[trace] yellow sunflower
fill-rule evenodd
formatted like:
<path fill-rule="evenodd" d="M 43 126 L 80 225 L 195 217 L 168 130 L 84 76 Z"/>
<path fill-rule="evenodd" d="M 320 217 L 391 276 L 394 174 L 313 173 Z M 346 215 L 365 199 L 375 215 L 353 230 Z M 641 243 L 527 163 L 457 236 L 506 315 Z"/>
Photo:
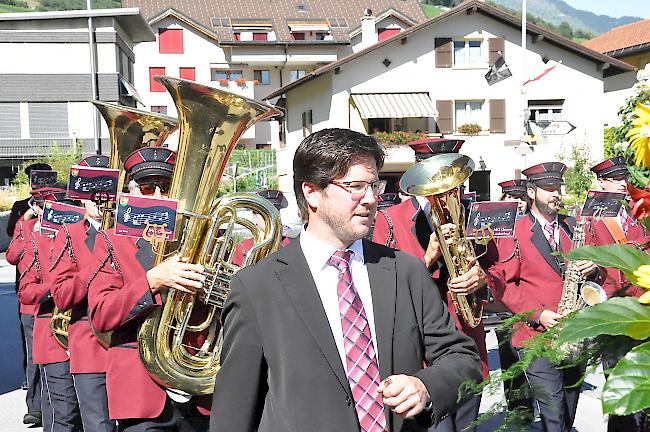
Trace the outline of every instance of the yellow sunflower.
<path fill-rule="evenodd" d="M 635 163 L 640 166 L 650 167 L 650 105 L 639 104 L 634 112 L 636 116 L 632 123 L 634 127 L 625 135 L 635 153 Z"/>
<path fill-rule="evenodd" d="M 629 280 L 634 284 L 641 287 L 646 289 L 650 289 L 650 265 L 641 265 L 630 275 Z M 650 291 L 648 291 L 639 298 L 639 302 L 643 304 L 650 304 Z"/>

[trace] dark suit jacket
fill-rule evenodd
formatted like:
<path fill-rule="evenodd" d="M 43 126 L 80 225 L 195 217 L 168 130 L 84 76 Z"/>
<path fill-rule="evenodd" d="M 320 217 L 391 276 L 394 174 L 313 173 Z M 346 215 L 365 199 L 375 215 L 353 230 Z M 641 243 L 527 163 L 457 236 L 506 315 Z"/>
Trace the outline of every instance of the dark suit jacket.
<path fill-rule="evenodd" d="M 298 240 L 293 242 L 257 264 L 243 269 L 234 276 L 231 284 L 232 290 L 223 311 L 224 335 L 221 369 L 216 378 L 211 425 L 211 432 L 239 432 L 256 430 L 273 432 L 336 431 L 358 431 L 359 425 L 348 381 L 322 303 Z M 433 400 L 433 414 L 429 421 L 437 422 L 455 409 L 458 386 L 466 380 L 481 380 L 480 362 L 473 341 L 459 332 L 433 284 L 427 269 L 414 257 L 364 240 L 364 252 L 373 300 L 379 367 L 382 380 L 392 374 L 406 374 L 418 376 L 426 386 Z M 388 428 L 392 431 L 422 431 L 426 429 L 414 420 L 405 421 L 386 410 Z"/>
<path fill-rule="evenodd" d="M 26 199 L 16 201 L 13 203 L 7 226 L 7 233 L 11 238 L 13 235 L 15 226 L 18 221 L 22 215 L 24 215 L 29 208 L 29 198 L 24 198 Z"/>

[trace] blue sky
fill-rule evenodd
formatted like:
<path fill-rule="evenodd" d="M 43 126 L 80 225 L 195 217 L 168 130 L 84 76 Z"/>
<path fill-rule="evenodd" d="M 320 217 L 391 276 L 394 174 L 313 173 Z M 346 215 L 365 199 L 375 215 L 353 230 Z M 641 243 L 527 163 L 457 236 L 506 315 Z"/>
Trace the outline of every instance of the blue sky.
<path fill-rule="evenodd" d="M 625 15 L 632 16 L 637 16 L 645 18 L 650 18 L 650 0 L 620 0 L 616 1 L 610 0 L 563 0 L 567 3 L 575 8 L 592 12 L 596 14 L 602 14 L 617 17 Z"/>

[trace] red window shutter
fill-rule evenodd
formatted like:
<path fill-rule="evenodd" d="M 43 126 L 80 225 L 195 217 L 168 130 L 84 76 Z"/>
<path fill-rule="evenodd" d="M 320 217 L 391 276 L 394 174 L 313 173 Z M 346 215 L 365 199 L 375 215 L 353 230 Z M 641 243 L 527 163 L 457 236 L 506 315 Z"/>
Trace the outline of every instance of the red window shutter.
<path fill-rule="evenodd" d="M 294 40 L 305 40 L 305 33 L 303 32 L 292 32 L 293 41 Z"/>
<path fill-rule="evenodd" d="M 172 54 L 183 54 L 183 29 L 159 29 L 159 53 Z"/>
<path fill-rule="evenodd" d="M 237 32 L 235 32 L 234 35 L 234 40 L 238 40 L 237 41 L 241 40 L 241 33 Z"/>
<path fill-rule="evenodd" d="M 400 33 L 401 29 L 396 28 L 392 28 L 390 29 L 380 29 L 378 33 L 378 41 L 380 42 L 393 36 Z"/>
<path fill-rule="evenodd" d="M 164 86 L 153 79 L 154 76 L 159 75 L 165 75 L 165 67 L 149 67 L 150 92 L 165 92 L 166 90 Z"/>
<path fill-rule="evenodd" d="M 268 33 L 253 33 L 253 40 L 256 41 L 267 41 L 268 39 Z"/>
<path fill-rule="evenodd" d="M 179 72 L 180 78 L 189 80 L 194 81 L 195 81 L 195 68 L 193 67 L 181 67 L 180 69 L 179 67 Z"/>

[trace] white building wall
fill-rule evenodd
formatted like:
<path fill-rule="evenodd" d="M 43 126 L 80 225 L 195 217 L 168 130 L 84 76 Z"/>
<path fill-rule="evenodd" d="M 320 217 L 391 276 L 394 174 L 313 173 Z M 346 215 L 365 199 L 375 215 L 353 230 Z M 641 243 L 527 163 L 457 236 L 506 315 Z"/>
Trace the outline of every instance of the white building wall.
<path fill-rule="evenodd" d="M 467 140 L 461 151 L 478 162 L 481 157 L 491 172 L 491 194 L 496 198 L 500 191 L 498 183 L 515 177 L 515 171 L 540 162 L 557 160 L 560 153 L 569 151 L 572 145 L 589 144 L 592 161 L 600 161 L 603 155 L 603 113 L 599 108 L 603 99 L 603 78 L 595 63 L 542 41 L 533 44 L 529 37 L 528 50 L 524 53 L 519 45 L 520 33 L 515 29 L 478 14 L 455 17 L 411 35 L 405 45 L 398 41 L 342 65 L 340 74 L 327 73 L 329 78 L 318 78 L 289 92 L 288 97 L 289 115 L 300 121 L 300 110 L 311 103 L 315 105 L 314 118 L 321 116 L 320 109 L 327 109 L 329 118 L 321 123 L 330 127 L 350 127 L 361 132 L 367 132 L 357 116 L 349 115 L 351 93 L 428 92 L 434 102 L 438 100 L 484 100 L 485 129 L 489 126 L 489 100 L 494 99 L 506 99 L 506 133 L 482 133 L 477 137 L 446 135 Z M 526 86 L 527 99 L 564 99 L 562 118 L 570 122 L 578 128 L 566 136 L 544 138 L 530 151 L 524 152 L 505 145 L 506 141 L 517 140 L 522 136 L 523 104 L 521 88 L 524 81 L 537 75 L 554 63 L 543 64 L 542 56 L 558 63 L 557 67 L 542 79 Z M 485 61 L 482 67 L 475 69 L 435 68 L 434 41 L 436 37 L 483 38 L 482 55 Z M 498 36 L 506 38 L 505 59 L 514 76 L 489 87 L 484 78 L 488 65 L 488 38 Z M 299 142 L 295 131 L 300 125 L 290 121 L 287 137 L 287 149 L 295 148 Z M 327 94 L 328 86 L 324 86 L 318 91 L 308 86 L 315 82 L 324 82 L 331 79 L 331 93 Z M 382 63 L 386 58 L 392 63 L 387 67 Z"/>

